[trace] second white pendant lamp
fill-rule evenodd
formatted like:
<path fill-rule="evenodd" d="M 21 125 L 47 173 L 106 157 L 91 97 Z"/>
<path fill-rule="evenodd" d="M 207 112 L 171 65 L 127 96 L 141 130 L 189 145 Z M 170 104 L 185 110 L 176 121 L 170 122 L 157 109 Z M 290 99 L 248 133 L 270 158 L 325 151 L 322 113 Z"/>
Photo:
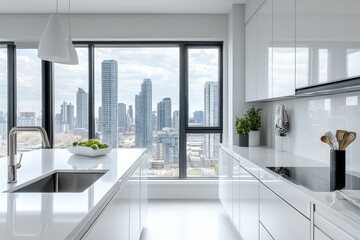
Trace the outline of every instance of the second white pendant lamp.
<path fill-rule="evenodd" d="M 70 26 L 70 0 L 69 1 L 69 12 L 68 19 L 69 23 L 68 28 L 68 34 L 66 35 L 62 25 L 60 19 L 58 12 L 58 0 L 57 1 L 57 14 L 51 14 L 49 18 L 48 23 L 42 35 L 39 43 L 38 52 L 38 57 L 44 60 L 64 64 L 70 64 L 74 65 L 78 64 L 78 56 L 76 51 L 72 43 L 71 33 Z"/>

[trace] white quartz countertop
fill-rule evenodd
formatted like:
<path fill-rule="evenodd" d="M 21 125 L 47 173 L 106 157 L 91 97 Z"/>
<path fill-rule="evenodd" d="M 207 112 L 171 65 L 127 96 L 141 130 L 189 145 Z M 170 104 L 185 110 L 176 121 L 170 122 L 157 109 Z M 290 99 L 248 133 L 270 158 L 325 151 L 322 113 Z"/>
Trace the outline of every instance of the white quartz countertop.
<path fill-rule="evenodd" d="M 127 176 L 127 172 L 132 166 L 136 165 L 145 154 L 145 149 L 114 149 L 107 155 L 93 158 L 74 155 L 70 154 L 66 149 L 45 149 L 24 153 L 22 161 L 22 166 L 18 171 L 18 182 L 14 184 L 7 184 L 7 158 L 0 158 L 0 239 L 38 239 L 54 240 L 73 239 L 81 226 L 88 222 L 92 215 L 97 214 L 113 194 L 115 194 L 116 188 Z M 30 180 L 52 172 L 57 170 L 108 170 L 105 174 L 86 190 L 79 193 L 3 193 L 7 190 L 22 185 Z"/>
<path fill-rule="evenodd" d="M 283 191 L 281 188 L 271 188 L 274 186 L 288 186 L 296 191 L 302 193 L 303 196 L 316 206 L 316 212 L 327 218 L 331 222 L 353 236 L 357 236 L 356 239 L 360 236 L 360 209 L 346 200 L 342 200 L 337 192 L 315 192 L 308 189 L 301 185 L 297 185 L 266 168 L 267 167 L 329 167 L 329 165 L 315 160 L 306 158 L 289 152 L 279 152 L 272 148 L 264 147 L 242 147 L 231 145 L 222 144 L 221 148 L 240 162 L 239 164 L 266 185 L 272 189 L 275 193 Z M 264 171 L 268 176 L 271 175 L 271 180 L 268 185 L 265 179 L 263 182 Z M 278 194 L 287 201 L 291 202 L 294 199 L 286 199 L 286 194 Z M 360 191 L 355 191 L 354 189 L 353 193 L 360 197 Z M 351 174 L 357 175 L 360 173 L 351 172 Z M 274 182 L 281 183 L 276 185 Z"/>

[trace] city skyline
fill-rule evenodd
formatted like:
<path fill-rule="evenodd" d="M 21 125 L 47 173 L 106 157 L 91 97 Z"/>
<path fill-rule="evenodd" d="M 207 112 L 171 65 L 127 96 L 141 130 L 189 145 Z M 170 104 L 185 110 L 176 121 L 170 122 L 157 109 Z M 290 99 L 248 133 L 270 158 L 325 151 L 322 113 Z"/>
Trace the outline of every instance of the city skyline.
<path fill-rule="evenodd" d="M 152 103 L 153 109 L 155 112 L 157 102 L 161 101 L 163 95 L 172 96 L 173 106 L 173 111 L 178 110 L 179 102 L 178 90 L 179 86 L 179 51 L 177 47 L 153 48 L 96 48 L 95 77 L 95 109 L 101 106 L 101 61 L 107 59 L 115 59 L 121 67 L 119 69 L 119 82 L 118 89 L 120 102 L 134 106 L 133 96 L 138 92 L 137 87 L 145 77 L 152 79 L 154 97 Z M 17 61 L 20 66 L 29 66 L 22 72 L 18 72 L 18 87 L 21 87 L 19 94 L 21 97 L 21 104 L 18 104 L 19 111 L 24 112 L 35 110 L 37 116 L 41 116 L 41 102 L 40 87 L 41 83 L 40 68 L 40 61 L 37 57 L 37 49 L 19 49 L 17 57 Z M 88 84 L 88 53 L 86 48 L 77 47 L 77 51 L 79 56 L 79 65 L 66 65 L 54 64 L 55 80 L 55 87 L 61 89 L 61 94 L 55 93 L 55 102 L 54 107 L 55 113 L 60 112 L 60 105 L 64 100 L 75 103 L 76 101 L 76 93 L 74 93 L 74 86 L 82 88 L 87 92 Z M 193 83 L 203 85 L 205 81 L 217 78 L 217 74 L 208 67 L 198 66 L 192 66 L 192 73 L 206 72 L 206 75 L 202 74 L 192 74 Z M 217 52 L 206 51 L 206 55 L 200 53 L 198 62 L 202 62 L 202 65 L 211 65 L 216 66 Z M 193 101 L 191 106 L 190 112 L 202 109 L 202 98 Z M 0 64 L 6 62 L 6 54 L 1 51 L 0 56 L 1 59 Z M 0 91 L 0 99 L 6 99 L 6 91 Z M 28 89 L 35 89 L 39 89 L 39 94 L 35 95 Z M 6 105 L 0 105 L 0 111 L 7 112 Z M 2 74 L 0 77 L 6 79 Z M 198 88 L 192 85 L 191 88 Z M 61 82 L 56 80 L 61 78 Z M 164 81 L 169 83 L 164 85 Z M 6 89 L 5 85 L 2 89 Z"/>

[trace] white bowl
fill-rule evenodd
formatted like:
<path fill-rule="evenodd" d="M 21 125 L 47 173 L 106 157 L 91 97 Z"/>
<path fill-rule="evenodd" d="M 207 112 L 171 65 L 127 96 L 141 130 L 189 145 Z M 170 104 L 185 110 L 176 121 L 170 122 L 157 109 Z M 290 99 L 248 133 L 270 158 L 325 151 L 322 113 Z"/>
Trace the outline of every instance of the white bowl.
<path fill-rule="evenodd" d="M 93 157 L 104 155 L 105 155 L 111 152 L 112 148 L 111 146 L 106 147 L 108 148 L 99 149 L 95 150 L 89 147 L 79 146 L 71 146 L 67 148 L 69 152 L 74 154 L 79 155 Z"/>

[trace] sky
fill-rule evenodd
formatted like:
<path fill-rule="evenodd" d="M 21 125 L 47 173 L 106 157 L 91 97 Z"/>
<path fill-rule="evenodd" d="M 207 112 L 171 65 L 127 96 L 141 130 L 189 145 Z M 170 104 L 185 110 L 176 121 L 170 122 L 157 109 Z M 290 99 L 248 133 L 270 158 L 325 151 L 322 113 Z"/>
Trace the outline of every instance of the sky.
<path fill-rule="evenodd" d="M 116 60 L 118 64 L 118 97 L 119 103 L 121 102 L 134 107 L 135 95 L 141 91 L 141 84 L 145 78 L 149 78 L 152 80 L 153 100 L 152 105 L 153 111 L 156 111 L 157 105 L 163 98 L 170 97 L 172 102 L 172 112 L 179 109 L 179 47 L 166 47 L 146 48 L 134 47 L 132 48 L 95 48 L 95 112 L 97 116 L 99 106 L 101 106 L 101 62 L 104 60 Z M 17 50 L 17 68 L 18 72 L 17 76 L 18 92 L 18 111 L 34 111 L 39 115 L 41 108 L 41 68 L 36 49 L 28 49 L 24 50 Z M 194 111 L 204 109 L 204 86 L 206 81 L 218 81 L 218 50 L 210 49 L 199 50 L 192 48 L 189 52 L 189 60 L 190 64 L 189 75 L 189 93 L 190 97 L 189 111 L 191 116 Z M 76 93 L 79 87 L 88 92 L 88 53 L 87 48 L 77 48 L 79 59 L 79 65 L 71 65 L 55 64 L 54 68 L 55 84 L 55 102 L 54 107 L 56 113 L 60 113 L 60 106 L 64 101 L 71 102 L 76 107 Z M 0 69 L 4 69 L 5 71 L 0 71 L 0 80 L 6 78 L 6 50 L 0 49 Z M 0 111 L 6 111 L 6 106 L 5 98 L 6 94 L 6 81 L 2 80 L 0 83 L 0 96 L 1 102 Z"/>

